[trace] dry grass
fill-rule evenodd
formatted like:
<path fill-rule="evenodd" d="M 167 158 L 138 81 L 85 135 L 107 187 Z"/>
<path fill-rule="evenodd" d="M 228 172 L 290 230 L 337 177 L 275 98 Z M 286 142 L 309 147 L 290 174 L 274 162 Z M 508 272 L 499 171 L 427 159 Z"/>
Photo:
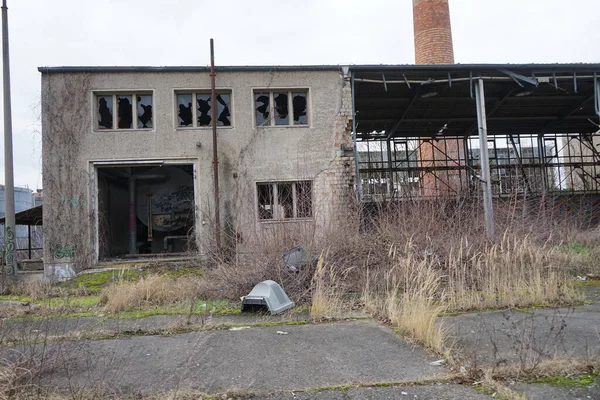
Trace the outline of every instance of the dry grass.
<path fill-rule="evenodd" d="M 164 305 L 201 297 L 205 292 L 206 286 L 206 282 L 201 278 L 194 277 L 172 278 L 159 275 L 150 275 L 132 283 L 114 283 L 101 292 L 101 296 L 100 303 L 104 305 L 104 309 L 108 312 L 114 313 L 139 308 L 150 305 Z"/>
<path fill-rule="evenodd" d="M 447 338 L 449 332 L 437 318 L 444 310 L 444 306 L 440 305 L 438 298 L 442 279 L 440 272 L 435 269 L 433 261 L 425 259 L 418 259 L 408 242 L 402 252 L 398 252 L 394 245 L 390 249 L 388 255 L 391 261 L 390 269 L 382 273 L 368 274 L 363 292 L 363 302 L 368 310 L 388 319 L 402 334 L 420 343 L 441 355 L 451 357 Z M 380 278 L 384 281 L 383 287 Z"/>
<path fill-rule="evenodd" d="M 34 301 L 46 300 L 51 298 L 73 296 L 84 296 L 89 294 L 85 288 L 69 289 L 46 282 L 37 281 L 35 282 L 15 282 L 8 285 L 5 295 L 11 295 L 31 298 Z"/>
<path fill-rule="evenodd" d="M 523 381 L 530 381 L 545 377 L 570 376 L 598 371 L 600 364 L 597 359 L 590 358 L 552 357 L 541 361 L 534 366 L 536 367 L 523 370 L 519 364 L 489 368 L 483 373 L 491 379 L 500 379 L 507 380 L 511 379 Z"/>
<path fill-rule="evenodd" d="M 513 237 L 506 232 L 498 243 L 490 244 L 479 250 L 469 245 L 467 239 L 463 239 L 459 247 L 451 249 L 444 266 L 447 276 L 444 303 L 452 310 L 470 310 L 538 305 L 572 304 L 583 300 L 583 295 L 568 284 L 569 278 L 568 271 L 560 266 L 559 246 L 534 243 L 529 236 Z"/>
<path fill-rule="evenodd" d="M 336 318 L 341 315 L 343 304 L 339 282 L 341 278 L 334 264 L 325 262 L 325 257 L 322 253 L 319 258 L 313 278 L 312 287 L 312 299 L 310 309 L 310 319 L 314 321 L 319 321 Z"/>

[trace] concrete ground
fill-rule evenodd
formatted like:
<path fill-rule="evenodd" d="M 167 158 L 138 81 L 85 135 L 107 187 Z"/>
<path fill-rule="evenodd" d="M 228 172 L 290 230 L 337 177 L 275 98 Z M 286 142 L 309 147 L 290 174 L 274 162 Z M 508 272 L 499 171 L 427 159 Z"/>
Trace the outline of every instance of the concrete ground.
<path fill-rule="evenodd" d="M 330 386 L 384 382 L 408 382 L 441 377 L 448 372 L 442 367 L 431 365 L 436 359 L 419 348 L 404 342 L 391 330 L 372 320 L 363 320 L 320 324 L 265 327 L 253 327 L 245 329 L 209 331 L 167 336 L 146 336 L 121 339 L 48 343 L 45 349 L 46 357 L 53 355 L 60 368 L 52 368 L 47 377 L 48 383 L 64 386 L 69 383 L 79 386 L 93 386 L 104 381 L 111 382 L 112 389 L 127 393 L 169 390 L 181 387 L 215 393 L 234 388 L 254 392 L 305 390 Z"/>
<path fill-rule="evenodd" d="M 322 324 L 307 324 L 307 313 L 291 313 L 280 316 L 247 314 L 220 316 L 209 318 L 191 317 L 193 332 L 172 335 L 169 327 L 186 326 L 186 316 L 159 316 L 137 319 L 86 318 L 33 320 L 29 321 L 5 320 L 0 327 L 1 338 L 26 339 L 42 335 L 74 337 L 77 333 L 105 334 L 111 339 L 58 341 L 34 345 L 0 346 L 0 360 L 21 358 L 43 360 L 43 383 L 58 388 L 105 388 L 108 382 L 110 391 L 123 394 L 193 389 L 211 393 L 220 393 L 231 390 L 257 394 L 253 399 L 345 399 L 442 399 L 483 399 L 495 397 L 466 385 L 451 383 L 446 377 L 457 372 L 432 364 L 436 357 L 405 341 L 389 327 L 358 313 L 351 316 L 362 318 Z M 596 303 L 570 309 L 550 309 L 499 311 L 468 314 L 444 318 L 453 329 L 455 340 L 466 360 L 465 368 L 476 364 L 501 365 L 555 355 L 568 355 L 580 357 L 597 357 L 600 350 L 600 303 Z M 530 399 L 600 399 L 600 387 L 598 383 L 582 388 L 559 387 L 546 384 L 513 383 L 510 388 L 526 395 Z"/>
<path fill-rule="evenodd" d="M 552 356 L 577 357 L 598 359 L 600 355 L 600 302 L 568 309 L 562 308 L 550 309 L 508 310 L 467 314 L 445 318 L 446 322 L 453 328 L 454 338 L 462 353 L 471 363 L 498 365 L 524 361 L 531 362 Z"/>

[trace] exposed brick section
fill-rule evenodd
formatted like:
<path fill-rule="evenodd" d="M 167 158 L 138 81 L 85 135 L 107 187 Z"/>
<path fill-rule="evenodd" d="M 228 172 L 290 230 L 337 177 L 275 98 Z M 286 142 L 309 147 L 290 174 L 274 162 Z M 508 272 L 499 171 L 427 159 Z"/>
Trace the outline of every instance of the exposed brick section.
<path fill-rule="evenodd" d="M 416 64 L 454 64 L 454 59 L 453 44 L 448 0 L 413 0 L 414 34 Z"/>
<path fill-rule="evenodd" d="M 316 201 L 315 218 L 322 234 L 340 229 L 348 223 L 350 206 L 354 203 L 354 195 L 355 172 L 353 148 L 351 118 L 352 112 L 352 97 L 350 85 L 346 81 L 342 90 L 340 111 L 335 117 L 333 129 L 331 133 L 332 147 L 332 159 L 328 168 L 322 171 L 315 179 L 313 183 L 313 190 Z"/>

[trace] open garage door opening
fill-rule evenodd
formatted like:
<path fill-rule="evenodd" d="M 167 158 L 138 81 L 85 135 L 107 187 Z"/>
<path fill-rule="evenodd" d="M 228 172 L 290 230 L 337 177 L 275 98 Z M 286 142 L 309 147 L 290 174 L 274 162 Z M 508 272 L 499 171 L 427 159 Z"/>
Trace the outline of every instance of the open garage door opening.
<path fill-rule="evenodd" d="M 192 163 L 183 165 L 103 166 L 97 168 L 98 188 L 98 216 L 99 260 L 142 257 L 167 254 L 174 255 L 188 252 L 194 244 L 194 213 L 195 207 L 194 172 Z"/>

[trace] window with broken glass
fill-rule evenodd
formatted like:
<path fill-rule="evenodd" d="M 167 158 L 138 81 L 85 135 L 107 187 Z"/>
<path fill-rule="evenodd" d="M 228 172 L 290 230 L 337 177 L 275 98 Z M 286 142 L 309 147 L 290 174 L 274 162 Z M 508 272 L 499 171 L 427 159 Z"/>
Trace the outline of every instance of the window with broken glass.
<path fill-rule="evenodd" d="M 291 125 L 308 126 L 308 90 L 295 89 L 293 90 L 272 90 L 274 91 L 258 90 L 254 90 L 254 102 L 256 126 L 287 126 Z"/>
<path fill-rule="evenodd" d="M 304 219 L 312 217 L 312 181 L 294 181 L 292 182 L 273 182 L 257 183 L 257 194 L 258 216 L 259 220 L 275 220 Z"/>
<path fill-rule="evenodd" d="M 153 108 L 152 94 L 148 93 L 123 93 L 119 94 L 113 93 L 111 94 L 96 94 L 96 129 L 101 130 L 149 129 L 153 128 L 153 119 L 152 106 Z"/>
<path fill-rule="evenodd" d="M 179 92 L 176 94 L 177 106 L 177 127 L 208 127 L 212 125 L 211 95 L 210 91 L 196 91 L 192 92 Z M 231 91 L 217 91 L 216 99 L 217 109 L 217 126 L 231 126 Z"/>

